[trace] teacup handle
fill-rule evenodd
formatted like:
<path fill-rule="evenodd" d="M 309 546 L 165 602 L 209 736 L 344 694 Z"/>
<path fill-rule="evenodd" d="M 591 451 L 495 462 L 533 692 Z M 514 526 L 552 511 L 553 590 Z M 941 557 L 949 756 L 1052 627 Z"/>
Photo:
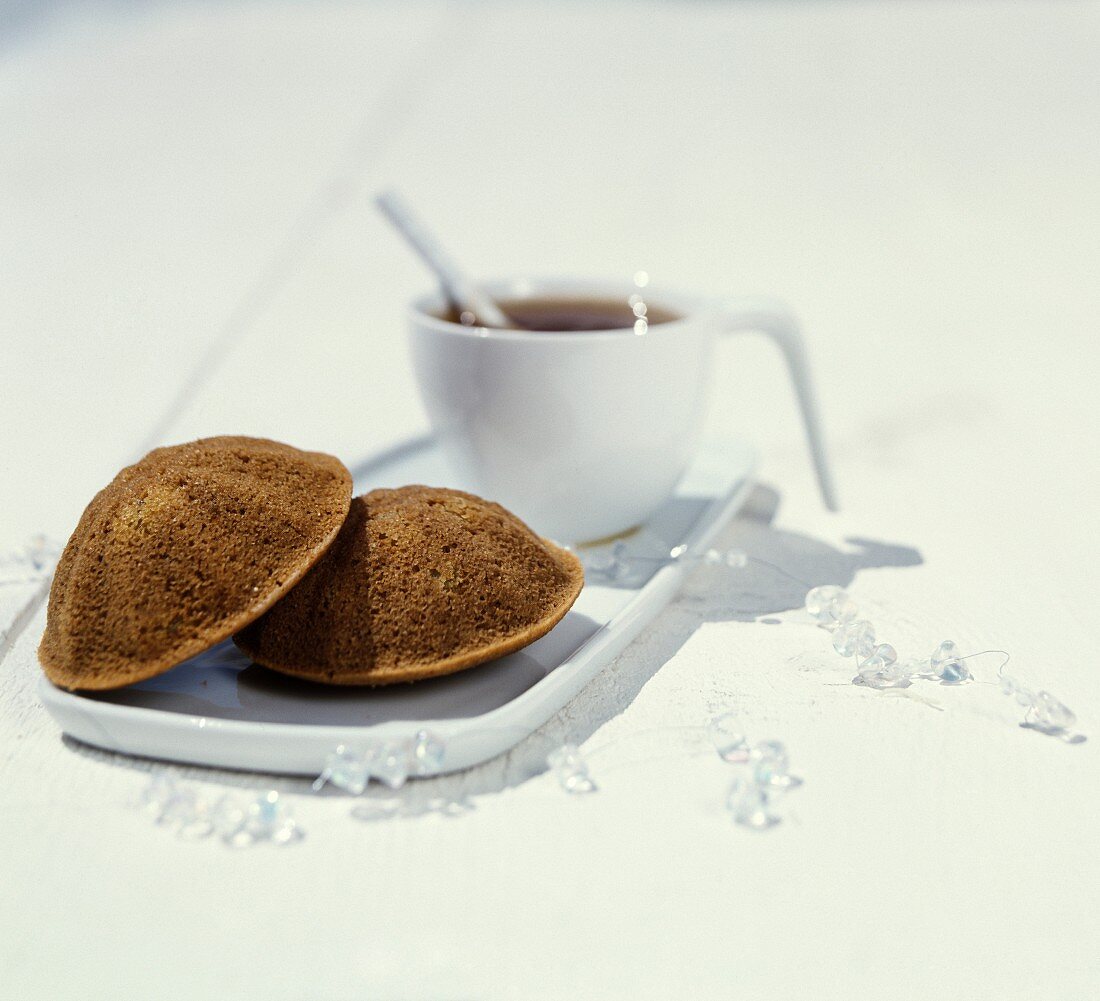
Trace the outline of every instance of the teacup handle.
<path fill-rule="evenodd" d="M 739 299 L 722 303 L 722 326 L 725 333 L 759 332 L 769 337 L 783 353 L 799 404 L 823 502 L 829 511 L 837 511 L 835 488 L 826 453 L 820 416 L 804 343 L 797 320 L 784 303 L 767 299 Z"/>

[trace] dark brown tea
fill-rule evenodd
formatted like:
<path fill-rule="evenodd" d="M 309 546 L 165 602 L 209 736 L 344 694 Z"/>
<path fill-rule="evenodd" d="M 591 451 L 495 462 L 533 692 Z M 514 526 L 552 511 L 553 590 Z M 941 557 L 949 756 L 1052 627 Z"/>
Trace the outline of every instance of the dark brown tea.
<path fill-rule="evenodd" d="M 549 296 L 498 300 L 499 307 L 515 321 L 515 329 L 542 332 L 575 332 L 613 330 L 651 326 L 679 319 L 680 315 L 636 297 L 637 305 L 625 299 L 562 297 Z M 442 318 L 451 322 L 460 323 L 462 319 L 456 310 L 450 310 L 441 314 Z"/>

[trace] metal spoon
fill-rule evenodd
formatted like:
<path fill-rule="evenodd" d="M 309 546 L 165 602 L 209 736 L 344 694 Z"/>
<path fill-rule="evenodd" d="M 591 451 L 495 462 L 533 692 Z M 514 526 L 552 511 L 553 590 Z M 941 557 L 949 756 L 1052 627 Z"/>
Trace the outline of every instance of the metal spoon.
<path fill-rule="evenodd" d="M 396 228 L 439 279 L 446 297 L 460 314 L 469 313 L 473 319 L 473 325 L 507 329 L 517 326 L 479 285 L 467 277 L 396 191 L 390 190 L 378 194 L 375 199 L 376 206 Z"/>

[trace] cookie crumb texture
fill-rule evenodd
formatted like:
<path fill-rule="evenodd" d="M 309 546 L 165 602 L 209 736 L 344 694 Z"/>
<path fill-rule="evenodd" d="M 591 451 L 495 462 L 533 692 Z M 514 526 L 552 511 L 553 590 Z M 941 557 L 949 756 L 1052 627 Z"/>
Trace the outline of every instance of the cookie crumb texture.
<path fill-rule="evenodd" d="M 567 612 L 583 586 L 583 570 L 575 555 L 542 539 L 502 506 L 459 491 L 419 486 L 377 490 L 354 499 L 347 519 L 334 545 L 294 590 L 234 638 L 240 648 L 258 663 L 278 671 L 325 683 L 380 685 L 453 673 L 517 650 L 548 632 Z"/>
<path fill-rule="evenodd" d="M 304 575 L 335 538 L 351 503 L 351 475 L 338 459 L 321 453 L 305 452 L 277 442 L 243 437 L 217 437 L 154 450 L 137 463 L 122 470 L 88 505 L 58 564 L 50 593 L 46 629 L 38 651 L 45 674 L 57 685 L 72 689 L 111 689 L 154 676 L 218 643 L 259 616 Z"/>

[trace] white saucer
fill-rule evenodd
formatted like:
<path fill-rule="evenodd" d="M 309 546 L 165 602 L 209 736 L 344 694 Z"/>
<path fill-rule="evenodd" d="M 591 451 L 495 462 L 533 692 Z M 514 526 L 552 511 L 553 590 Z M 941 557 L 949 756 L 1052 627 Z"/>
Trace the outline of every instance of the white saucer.
<path fill-rule="evenodd" d="M 155 678 L 113 692 L 66 693 L 41 678 L 39 689 L 44 704 L 66 733 L 83 742 L 121 753 L 218 767 L 287 774 L 318 774 L 328 753 L 339 743 L 360 744 L 373 740 L 410 737 L 421 728 L 431 729 L 447 743 L 442 772 L 464 769 L 505 752 L 554 715 L 644 628 L 677 591 L 688 567 L 667 559 L 674 546 L 703 547 L 746 500 L 756 459 L 754 451 L 739 442 L 706 442 L 671 500 L 646 524 L 623 541 L 634 560 L 629 576 L 612 582 L 590 577 L 572 610 L 548 635 L 515 654 L 448 677 L 381 689 L 327 687 L 283 676 L 252 665 L 229 641 Z M 354 467 L 357 490 L 416 483 L 457 487 L 431 437 L 406 442 Z M 586 562 L 608 546 L 584 549 Z"/>

